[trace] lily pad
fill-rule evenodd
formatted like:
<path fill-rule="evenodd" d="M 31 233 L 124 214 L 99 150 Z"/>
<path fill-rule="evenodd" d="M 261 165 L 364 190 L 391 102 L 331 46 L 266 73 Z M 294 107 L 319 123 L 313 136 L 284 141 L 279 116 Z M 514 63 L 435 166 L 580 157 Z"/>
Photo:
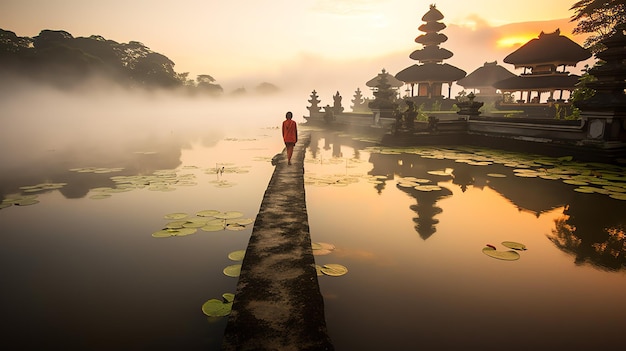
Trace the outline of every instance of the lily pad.
<path fill-rule="evenodd" d="M 323 274 L 331 276 L 340 276 L 345 275 L 348 271 L 348 270 L 345 266 L 338 264 L 325 264 L 320 269 Z"/>
<path fill-rule="evenodd" d="M 230 265 L 224 268 L 223 272 L 226 276 L 233 277 L 237 277 L 240 275 L 242 266 L 241 264 L 238 264 L 234 265 Z"/>
<path fill-rule="evenodd" d="M 244 218 L 240 219 L 236 219 L 235 222 L 237 224 L 244 226 L 254 223 L 255 219 L 253 218 Z"/>
<path fill-rule="evenodd" d="M 243 213 L 238 211 L 228 211 L 224 212 L 221 212 L 213 215 L 214 217 L 223 219 L 227 219 L 238 218 L 243 216 Z"/>
<path fill-rule="evenodd" d="M 189 216 L 188 215 L 187 213 L 169 213 L 171 214 L 167 214 L 162 218 L 167 219 L 183 219 Z"/>
<path fill-rule="evenodd" d="M 225 227 L 226 230 L 235 231 L 241 231 L 246 229 L 246 226 L 239 225 L 239 224 L 234 223 L 232 224 L 227 224 Z"/>
<path fill-rule="evenodd" d="M 503 245 L 509 248 L 516 250 L 527 250 L 526 245 L 525 245 L 521 243 L 510 241 L 503 241 L 502 244 Z"/>
<path fill-rule="evenodd" d="M 502 260 L 506 260 L 510 261 L 517 260 L 521 257 L 520 256 L 518 252 L 510 250 L 508 251 L 499 251 L 494 249 L 490 247 L 486 247 L 482 249 L 483 253 L 491 257 Z"/>
<path fill-rule="evenodd" d="M 200 217 L 212 217 L 216 214 L 222 213 L 220 212 L 222 211 L 214 210 L 203 210 L 196 213 L 196 215 Z"/>
<path fill-rule="evenodd" d="M 200 228 L 201 230 L 209 232 L 221 231 L 225 229 L 225 226 L 222 221 L 221 223 L 211 223 L 204 226 Z"/>
<path fill-rule="evenodd" d="M 22 199 L 15 202 L 15 205 L 20 206 L 26 206 L 33 205 L 39 203 L 39 200 L 33 199 Z"/>
<path fill-rule="evenodd" d="M 245 255 L 246 250 L 236 250 L 238 251 L 234 251 L 228 254 L 228 258 L 233 261 L 242 261 Z"/>
<path fill-rule="evenodd" d="M 231 313 L 233 304 L 232 301 L 226 302 L 216 299 L 211 299 L 207 301 L 202 305 L 202 310 L 204 314 L 210 317 L 221 317 L 229 315 Z"/>

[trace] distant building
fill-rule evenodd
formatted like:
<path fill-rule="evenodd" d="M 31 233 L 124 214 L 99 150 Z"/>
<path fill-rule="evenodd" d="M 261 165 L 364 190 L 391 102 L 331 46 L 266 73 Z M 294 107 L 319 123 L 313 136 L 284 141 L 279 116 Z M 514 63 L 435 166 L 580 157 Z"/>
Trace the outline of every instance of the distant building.
<path fill-rule="evenodd" d="M 472 89 L 478 100 L 483 101 L 493 101 L 501 99 L 502 95 L 498 93 L 496 88 L 493 85 L 497 82 L 517 76 L 505 68 L 497 64 L 497 60 L 493 62 L 485 62 L 483 66 L 480 67 L 465 77 L 458 80 L 456 83 L 466 89 Z"/>
<path fill-rule="evenodd" d="M 560 29 L 552 33 L 541 32 L 538 37 L 527 42 L 505 58 L 504 62 L 512 64 L 517 68 L 524 68 L 524 72 L 520 76 L 511 77 L 495 83 L 494 87 L 504 92 L 515 93 L 519 94 L 518 104 L 524 103 L 529 104 L 537 104 L 545 102 L 565 102 L 563 92 L 572 93 L 580 76 L 571 74 L 566 70 L 568 66 L 574 67 L 579 62 L 592 57 L 592 53 L 565 36 L 560 35 Z M 548 93 L 547 99 L 543 100 L 541 94 Z M 554 95 L 558 92 L 558 96 Z"/>
<path fill-rule="evenodd" d="M 416 38 L 415 42 L 422 45 L 423 49 L 418 49 L 412 52 L 408 57 L 419 62 L 400 71 L 394 76 L 399 80 L 411 86 L 410 95 L 430 99 L 444 98 L 443 89 L 443 85 L 447 84 L 448 89 L 446 97 L 450 98 L 452 84 L 459 79 L 465 77 L 466 72 L 458 68 L 443 62 L 445 60 L 453 56 L 453 53 L 438 46 L 448 40 L 448 36 L 438 32 L 446 28 L 445 24 L 439 21 L 445 18 L 440 11 L 436 9 L 436 5 L 430 5 L 430 10 L 421 18 L 425 23 L 421 25 L 418 29 L 425 33 Z"/>

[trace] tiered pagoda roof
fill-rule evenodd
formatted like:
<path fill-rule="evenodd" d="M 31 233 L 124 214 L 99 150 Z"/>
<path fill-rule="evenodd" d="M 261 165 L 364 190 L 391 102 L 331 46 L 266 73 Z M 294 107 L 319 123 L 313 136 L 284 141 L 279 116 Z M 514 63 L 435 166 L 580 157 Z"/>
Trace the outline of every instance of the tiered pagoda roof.
<path fill-rule="evenodd" d="M 465 76 L 466 72 L 452 65 L 441 63 L 454 55 L 451 51 L 438 47 L 449 38 L 446 35 L 438 32 L 446 28 L 446 25 L 439 21 L 444 18 L 443 14 L 438 10 L 435 5 L 430 5 L 430 10 L 421 18 L 425 23 L 421 25 L 418 29 L 424 33 L 415 38 L 415 42 L 422 45 L 423 47 L 412 52 L 409 57 L 414 60 L 419 61 L 420 64 L 415 64 L 402 70 L 395 75 L 396 78 L 408 84 L 421 84 L 428 89 L 419 88 L 420 92 L 424 91 L 428 91 L 428 97 L 440 95 L 441 91 L 441 84 L 446 83 L 450 85 L 455 81 Z"/>

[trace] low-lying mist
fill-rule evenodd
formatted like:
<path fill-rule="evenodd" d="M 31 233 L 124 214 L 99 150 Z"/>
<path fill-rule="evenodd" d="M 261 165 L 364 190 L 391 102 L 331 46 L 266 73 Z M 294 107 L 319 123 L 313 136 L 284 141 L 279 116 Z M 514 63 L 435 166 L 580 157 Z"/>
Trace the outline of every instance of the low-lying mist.
<path fill-rule="evenodd" d="M 79 167 L 124 167 L 139 172 L 150 172 L 156 169 L 169 169 L 179 167 L 181 149 L 190 148 L 195 142 L 209 147 L 226 138 L 245 139 L 263 137 L 277 138 L 277 149 L 270 152 L 280 152 L 280 126 L 287 111 L 292 110 L 297 122 L 302 123 L 307 98 L 286 93 L 267 95 L 248 94 L 243 96 L 192 97 L 176 92 L 135 90 L 103 85 L 98 89 L 91 88 L 63 90 L 22 83 L 0 90 L 0 163 L 2 170 L 0 177 L 0 194 L 10 192 L 20 186 L 40 183 L 66 177 L 68 169 Z M 153 153 L 154 157 L 149 166 L 138 161 L 140 153 Z"/>

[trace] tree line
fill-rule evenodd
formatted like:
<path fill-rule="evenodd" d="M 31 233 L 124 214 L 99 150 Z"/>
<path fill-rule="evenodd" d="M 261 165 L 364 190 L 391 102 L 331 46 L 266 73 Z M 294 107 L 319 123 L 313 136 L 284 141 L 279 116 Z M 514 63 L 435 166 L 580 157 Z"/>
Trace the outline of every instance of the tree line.
<path fill-rule="evenodd" d="M 11 31 L 0 29 L 0 72 L 3 76 L 29 79 L 38 83 L 44 82 L 59 87 L 72 87 L 93 77 L 105 77 L 125 87 L 160 88 L 172 89 L 183 88 L 190 92 L 214 95 L 223 94 L 223 89 L 210 74 L 199 74 L 195 80 L 188 78 L 189 72 L 179 73 L 174 70 L 175 63 L 165 55 L 154 51 L 139 41 L 121 43 L 96 35 L 85 37 L 75 37 L 63 30 L 42 30 L 36 37 L 20 37 Z M 272 83 L 263 82 L 255 89 L 262 93 L 271 93 L 279 90 Z M 243 93 L 240 87 L 236 93 Z"/>

